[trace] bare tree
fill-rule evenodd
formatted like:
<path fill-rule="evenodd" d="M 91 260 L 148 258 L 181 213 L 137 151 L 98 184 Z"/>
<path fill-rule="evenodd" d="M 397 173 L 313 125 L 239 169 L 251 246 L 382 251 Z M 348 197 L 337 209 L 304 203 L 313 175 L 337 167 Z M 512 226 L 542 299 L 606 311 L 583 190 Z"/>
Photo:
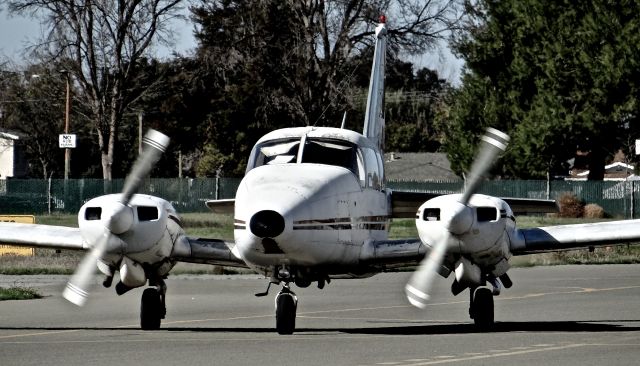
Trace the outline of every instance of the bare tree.
<path fill-rule="evenodd" d="M 134 85 L 137 65 L 146 56 L 151 45 L 157 42 L 164 42 L 170 39 L 168 22 L 179 14 L 181 0 L 8 0 L 7 4 L 11 13 L 32 15 L 40 18 L 49 33 L 39 46 L 33 49 L 51 60 L 63 60 L 80 90 L 79 97 L 88 105 L 98 138 L 101 154 L 101 161 L 104 179 L 111 180 L 118 132 L 125 110 L 152 85 Z"/>
<path fill-rule="evenodd" d="M 454 31 L 460 27 L 463 14 L 462 0 L 304 0 L 291 2 L 301 22 L 302 41 L 306 62 L 317 82 L 307 81 L 312 86 L 309 90 L 308 100 L 314 100 L 324 105 L 330 105 L 336 100 L 335 95 L 340 94 L 344 77 L 349 71 L 340 69 L 347 65 L 347 60 L 357 55 L 363 50 L 371 48 L 375 26 L 382 16 L 388 15 L 388 30 L 392 52 L 402 52 L 414 55 L 421 54 L 436 47 L 439 40 L 446 39 Z M 323 95 L 311 95 L 320 90 Z"/>

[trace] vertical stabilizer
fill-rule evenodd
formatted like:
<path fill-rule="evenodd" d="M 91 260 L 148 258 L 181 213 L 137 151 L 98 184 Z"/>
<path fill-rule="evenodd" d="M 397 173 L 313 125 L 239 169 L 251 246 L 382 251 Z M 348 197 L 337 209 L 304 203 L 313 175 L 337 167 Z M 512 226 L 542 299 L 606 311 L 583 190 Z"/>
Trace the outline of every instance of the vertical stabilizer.
<path fill-rule="evenodd" d="M 384 89 L 385 67 L 386 45 L 386 37 L 387 33 L 385 16 L 380 16 L 380 22 L 375 31 L 376 37 L 375 49 L 366 108 L 363 135 L 375 142 L 380 149 L 383 150 L 384 138 Z"/>

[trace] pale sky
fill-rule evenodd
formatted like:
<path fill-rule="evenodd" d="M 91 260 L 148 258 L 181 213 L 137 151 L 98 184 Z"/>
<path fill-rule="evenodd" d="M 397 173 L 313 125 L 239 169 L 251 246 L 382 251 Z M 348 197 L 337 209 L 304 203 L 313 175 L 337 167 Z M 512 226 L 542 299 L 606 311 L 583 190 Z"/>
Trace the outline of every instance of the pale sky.
<path fill-rule="evenodd" d="M 36 39 L 40 38 L 41 32 L 40 26 L 37 20 L 21 17 L 9 17 L 5 10 L 0 8 L 0 64 L 8 59 L 18 67 L 22 64 L 21 60 L 23 51 L 26 45 L 34 43 Z M 445 45 L 441 45 L 439 49 L 423 56 L 410 59 L 418 67 L 426 66 L 437 71 L 440 77 L 447 79 L 455 85 L 459 85 L 461 70 L 464 62 L 454 57 Z M 163 47 L 158 49 L 156 55 L 162 58 L 169 57 L 174 50 L 182 54 L 187 54 L 196 47 L 196 42 L 193 36 L 193 25 L 189 19 L 175 20 L 174 35 L 176 40 L 175 47 L 171 48 Z M 188 18 L 188 10 L 184 10 Z"/>
<path fill-rule="evenodd" d="M 42 32 L 38 21 L 30 18 L 20 17 L 10 17 L 4 9 L 0 9 L 0 62 L 8 59 L 17 65 L 22 64 L 21 60 L 23 51 L 27 45 L 32 44 L 41 36 Z M 159 48 L 156 54 L 160 57 L 169 57 L 174 49 L 178 52 L 183 54 L 195 48 L 196 44 L 193 34 L 193 26 L 189 19 L 183 20 L 174 20 L 173 32 L 176 42 L 175 47 L 171 48 L 163 47 Z"/>
<path fill-rule="evenodd" d="M 3 9 L 0 13 L 0 59 L 9 58 L 17 62 L 21 53 L 29 39 L 37 38 L 40 34 L 40 27 L 38 23 L 30 19 L 22 18 L 10 18 L 6 12 Z"/>

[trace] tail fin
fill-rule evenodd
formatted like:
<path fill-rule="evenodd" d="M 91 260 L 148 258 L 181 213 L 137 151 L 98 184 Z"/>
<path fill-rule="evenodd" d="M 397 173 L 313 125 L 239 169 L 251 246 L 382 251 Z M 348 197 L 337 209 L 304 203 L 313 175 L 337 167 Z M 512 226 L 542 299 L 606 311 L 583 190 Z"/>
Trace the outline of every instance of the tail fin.
<path fill-rule="evenodd" d="M 386 24 L 386 17 L 380 16 L 380 22 L 375 31 L 376 39 L 369 89 L 366 108 L 363 135 L 375 142 L 378 147 L 382 150 L 384 145 L 384 89 L 385 67 L 386 45 L 386 37 L 387 33 Z"/>

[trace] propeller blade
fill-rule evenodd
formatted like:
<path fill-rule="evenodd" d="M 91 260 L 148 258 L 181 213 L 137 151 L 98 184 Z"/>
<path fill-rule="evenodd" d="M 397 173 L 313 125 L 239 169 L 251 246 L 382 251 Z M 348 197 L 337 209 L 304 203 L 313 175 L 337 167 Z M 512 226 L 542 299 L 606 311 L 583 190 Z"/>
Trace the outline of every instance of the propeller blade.
<path fill-rule="evenodd" d="M 166 149 L 169 143 L 169 137 L 157 131 L 150 129 L 143 139 L 144 149 L 137 159 L 125 181 L 120 202 L 123 208 L 113 212 L 106 222 L 104 233 L 81 262 L 73 275 L 69 281 L 63 293 L 63 297 L 74 304 L 80 306 L 84 305 L 89 294 L 88 289 L 98 261 L 106 252 L 109 240 L 113 234 L 109 229 L 112 225 L 116 216 L 121 214 L 139 188 L 142 182 L 148 175 L 163 153 Z"/>
<path fill-rule="evenodd" d="M 421 309 L 425 307 L 430 297 L 430 292 L 434 279 L 438 272 L 438 268 L 442 265 L 446 251 L 449 234 L 434 245 L 431 251 L 425 259 L 420 263 L 419 268 L 415 271 L 405 287 L 405 293 L 409 302 L 413 305 Z"/>
<path fill-rule="evenodd" d="M 144 149 L 134 164 L 129 175 L 127 177 L 124 184 L 121 201 L 125 205 L 127 205 L 132 196 L 136 193 L 142 182 L 150 172 L 155 164 L 158 162 L 162 154 L 166 149 L 169 143 L 169 137 L 155 130 L 150 129 L 143 138 Z"/>
<path fill-rule="evenodd" d="M 97 264 L 97 260 L 105 253 L 110 234 L 106 229 L 104 233 L 96 244 L 82 260 L 78 266 L 75 272 L 68 282 L 62 296 L 72 303 L 78 306 L 83 306 L 87 300 L 88 294 L 88 288 Z"/>
<path fill-rule="evenodd" d="M 499 153 L 504 152 L 510 139 L 508 135 L 496 129 L 488 128 L 485 134 L 482 138 L 482 142 L 476 159 L 475 159 L 469 174 L 468 176 L 466 188 L 460 201 L 462 204 L 466 205 L 471 197 L 476 191 L 480 183 L 485 175 L 490 169 L 495 162 Z"/>

